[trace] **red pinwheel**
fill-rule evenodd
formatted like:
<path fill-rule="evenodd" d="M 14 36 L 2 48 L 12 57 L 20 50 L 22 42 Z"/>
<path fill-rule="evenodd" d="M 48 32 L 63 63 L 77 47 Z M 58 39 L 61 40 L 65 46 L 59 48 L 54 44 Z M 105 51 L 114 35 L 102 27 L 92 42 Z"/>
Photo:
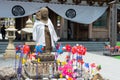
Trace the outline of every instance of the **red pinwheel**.
<path fill-rule="evenodd" d="M 82 59 L 77 61 L 82 64 L 80 65 L 83 65 L 84 61 L 84 60 Z"/>
<path fill-rule="evenodd" d="M 20 48 L 21 47 L 17 46 L 14 48 L 16 49 L 16 53 L 19 53 L 20 49 Z"/>
<path fill-rule="evenodd" d="M 72 53 L 73 54 L 74 54 L 78 51 L 77 50 L 76 46 L 72 47 L 72 51 L 71 49 Z"/>
<path fill-rule="evenodd" d="M 18 53 L 22 51 L 23 50 L 22 47 L 24 46 L 20 45 L 18 45 L 14 48 L 16 49 L 16 53 Z"/>
<path fill-rule="evenodd" d="M 75 47 L 77 47 L 77 53 L 80 55 L 85 55 L 86 52 L 86 48 L 84 46 L 80 45 Z"/>
<path fill-rule="evenodd" d="M 20 50 L 19 49 L 18 45 L 17 47 L 16 45 L 16 51 Z"/>
<path fill-rule="evenodd" d="M 28 45 L 24 45 L 23 48 L 23 52 L 24 54 L 28 54 L 30 51 L 30 47 Z"/>
<path fill-rule="evenodd" d="M 71 45 L 68 44 L 64 47 L 66 47 L 66 51 L 70 52 L 71 50 Z"/>
<path fill-rule="evenodd" d="M 69 59 L 71 57 L 67 55 L 66 58 L 67 59 Z"/>

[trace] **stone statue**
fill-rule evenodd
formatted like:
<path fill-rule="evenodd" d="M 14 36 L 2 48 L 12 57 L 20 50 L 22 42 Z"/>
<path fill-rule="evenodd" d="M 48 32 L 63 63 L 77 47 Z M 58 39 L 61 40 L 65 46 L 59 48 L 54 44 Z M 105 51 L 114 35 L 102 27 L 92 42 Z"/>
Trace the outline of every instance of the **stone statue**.
<path fill-rule="evenodd" d="M 48 16 L 49 13 L 47 8 L 44 7 L 40 9 L 40 12 L 37 12 L 36 16 L 36 20 L 33 27 L 33 39 L 36 43 L 37 44 L 43 45 L 45 47 L 45 51 L 47 54 L 51 53 L 53 47 L 55 47 L 54 42 L 55 42 L 60 38 L 58 38 L 56 33 L 54 29 L 54 27 L 51 21 Z"/>

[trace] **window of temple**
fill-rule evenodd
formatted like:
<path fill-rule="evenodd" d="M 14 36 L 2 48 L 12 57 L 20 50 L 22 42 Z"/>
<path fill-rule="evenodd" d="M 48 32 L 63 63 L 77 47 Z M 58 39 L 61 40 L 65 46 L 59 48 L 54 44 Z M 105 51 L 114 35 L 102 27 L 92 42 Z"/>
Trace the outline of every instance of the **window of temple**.
<path fill-rule="evenodd" d="M 100 18 L 93 23 L 93 28 L 107 28 L 107 12 L 105 12 Z"/>

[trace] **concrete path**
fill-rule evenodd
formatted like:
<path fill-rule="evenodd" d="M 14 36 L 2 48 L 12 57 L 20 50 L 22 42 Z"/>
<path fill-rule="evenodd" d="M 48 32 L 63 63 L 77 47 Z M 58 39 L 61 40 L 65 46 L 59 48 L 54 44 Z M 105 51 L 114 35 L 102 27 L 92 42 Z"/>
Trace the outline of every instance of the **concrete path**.
<path fill-rule="evenodd" d="M 85 56 L 83 57 L 85 62 L 92 63 L 100 64 L 102 67 L 102 68 L 101 72 L 100 72 L 103 77 L 108 79 L 111 80 L 120 80 L 120 76 L 119 78 L 120 74 L 120 60 L 118 59 L 113 58 L 108 56 L 100 55 L 96 54 L 97 52 L 95 54 L 91 52 L 87 52 Z M 2 54 L 0 54 L 0 67 L 11 66 L 11 67 L 15 67 L 15 60 L 14 59 L 10 59 L 4 60 L 3 61 Z M 61 59 L 63 62 L 66 54 L 67 55 L 66 51 L 65 53 L 64 53 L 58 57 L 60 58 L 58 59 Z M 102 55 L 102 52 L 101 53 Z"/>
<path fill-rule="evenodd" d="M 101 74 L 103 78 L 111 80 L 120 80 L 120 60 L 118 59 L 116 59 L 112 57 L 102 55 L 103 53 L 104 52 L 99 52 L 99 56 L 97 52 L 92 52 L 94 53 L 90 52 L 87 52 L 85 56 L 83 58 L 85 62 L 90 63 L 96 63 L 97 65 L 101 65 L 102 67 L 102 68 L 100 72 L 100 74 Z M 65 56 L 63 56 L 67 54 L 65 52 L 64 55 L 60 55 L 59 58 L 60 59 L 62 60 L 60 61 L 64 61 Z"/>
<path fill-rule="evenodd" d="M 118 59 L 114 59 L 116 58 L 101 55 L 93 54 L 88 52 L 84 58 L 84 60 L 90 63 L 95 62 L 93 63 L 99 64 L 103 67 L 102 68 L 101 72 L 102 76 L 108 79 L 113 80 L 120 80 L 120 60 Z"/>

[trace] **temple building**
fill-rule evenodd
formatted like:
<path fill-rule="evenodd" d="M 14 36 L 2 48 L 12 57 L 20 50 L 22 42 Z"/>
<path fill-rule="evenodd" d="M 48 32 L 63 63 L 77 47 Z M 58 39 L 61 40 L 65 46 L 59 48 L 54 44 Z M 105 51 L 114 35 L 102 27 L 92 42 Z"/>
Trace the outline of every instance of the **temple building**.
<path fill-rule="evenodd" d="M 9 6 L 4 8 L 6 10 L 0 13 L 1 20 L 2 19 L 6 17 L 7 18 L 13 18 L 15 19 L 15 23 L 16 29 L 20 30 L 25 27 L 26 21 L 27 21 L 29 16 L 34 23 L 35 18 L 34 17 L 36 12 L 42 7 L 47 7 L 49 10 L 49 16 L 52 21 L 58 36 L 59 36 L 61 40 L 66 41 L 109 41 L 111 36 L 112 36 L 116 35 L 117 39 L 120 40 L 120 28 L 117 24 L 120 20 L 120 15 L 119 5 L 119 0 L 116 1 L 112 0 L 6 0 L 4 1 L 0 0 L 3 3 L 0 3 L 0 5 L 4 5 L 3 6 L 8 2 L 9 2 Z M 113 14 L 111 11 L 113 10 L 113 4 L 118 5 L 116 13 Z M 18 35 L 16 39 L 19 40 L 23 39 L 20 34 L 16 33 L 16 35 Z M 110 34 L 115 32 L 112 32 L 111 31 L 111 26 L 113 27 L 114 25 L 117 27 L 113 28 L 112 29 L 117 32 L 113 35 L 114 34 Z M 11 14 L 7 15 L 8 12 L 9 14 L 9 11 L 7 11 L 8 7 L 10 7 L 12 8 L 10 12 Z M 112 20 L 115 21 L 116 19 L 116 22 L 114 22 L 111 24 Z M 6 11 L 7 13 L 4 14 L 2 13 Z M 114 15 L 118 14 L 117 15 L 117 16 Z M 0 9 L 1 11 L 1 6 Z M 115 12 L 114 10 L 113 12 Z M 19 12 L 20 11 L 22 12 Z"/>

